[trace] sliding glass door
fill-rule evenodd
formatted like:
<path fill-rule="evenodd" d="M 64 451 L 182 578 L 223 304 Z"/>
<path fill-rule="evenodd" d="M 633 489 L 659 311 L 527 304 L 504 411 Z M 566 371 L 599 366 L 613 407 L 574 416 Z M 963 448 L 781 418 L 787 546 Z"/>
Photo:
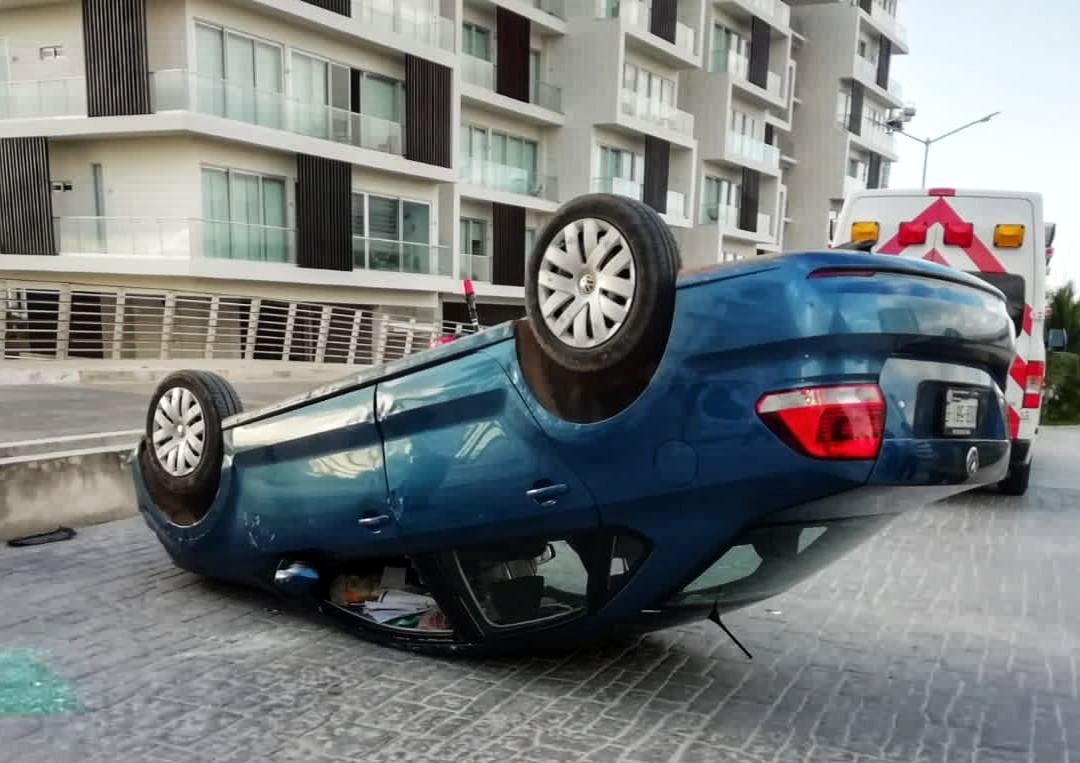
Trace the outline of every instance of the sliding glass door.
<path fill-rule="evenodd" d="M 289 261 L 289 235 L 286 226 L 285 180 L 249 172 L 204 167 L 202 172 L 204 231 L 202 236 L 205 256 L 235 259 L 280 262 Z"/>
<path fill-rule="evenodd" d="M 329 138 L 329 125 L 327 117 L 327 107 L 329 103 L 329 69 L 328 62 L 294 51 L 291 58 L 292 66 L 291 80 L 293 123 L 297 132 L 314 137 Z"/>
<path fill-rule="evenodd" d="M 352 199 L 353 239 L 354 264 L 358 267 L 388 271 L 418 273 L 436 273 L 439 263 L 433 261 L 434 254 L 430 243 L 431 215 L 429 204 L 364 193 L 354 193 Z"/>

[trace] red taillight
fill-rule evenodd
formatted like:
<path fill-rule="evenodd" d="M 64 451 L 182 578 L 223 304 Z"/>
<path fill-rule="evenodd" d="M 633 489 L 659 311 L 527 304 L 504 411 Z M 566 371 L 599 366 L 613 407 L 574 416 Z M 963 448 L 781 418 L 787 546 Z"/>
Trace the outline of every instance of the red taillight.
<path fill-rule="evenodd" d="M 910 246 L 924 244 L 926 241 L 928 227 L 926 223 L 918 222 L 905 222 L 900 224 L 899 231 L 898 241 L 901 246 Z"/>
<path fill-rule="evenodd" d="M 954 197 L 956 193 L 955 189 L 947 188 L 932 188 L 928 190 L 928 196 L 935 196 Z"/>
<path fill-rule="evenodd" d="M 813 458 L 835 460 L 860 460 L 877 458 L 884 431 L 885 405 L 880 389 L 874 384 L 803 389 L 767 394 L 758 401 L 756 409 L 763 422 L 779 437 L 797 451 Z"/>
<path fill-rule="evenodd" d="M 965 248 L 972 246 L 974 235 L 973 224 L 960 222 L 946 224 L 944 232 L 944 244 L 951 246 L 955 246 Z"/>
<path fill-rule="evenodd" d="M 1022 405 L 1023 408 L 1037 409 L 1041 404 L 1041 395 L 1043 388 L 1045 373 L 1045 364 L 1042 362 L 1029 362 L 1026 367 L 1026 380 Z"/>

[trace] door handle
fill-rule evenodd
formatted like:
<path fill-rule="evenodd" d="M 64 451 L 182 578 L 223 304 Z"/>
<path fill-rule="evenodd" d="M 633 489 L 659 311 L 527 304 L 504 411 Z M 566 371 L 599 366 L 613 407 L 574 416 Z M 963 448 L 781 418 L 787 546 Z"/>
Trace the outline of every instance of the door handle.
<path fill-rule="evenodd" d="M 569 491 L 569 487 L 565 484 L 547 484 L 534 487 L 526 491 L 526 495 L 542 506 L 546 507 L 555 505 L 558 497 L 564 495 Z"/>
<path fill-rule="evenodd" d="M 377 515 L 375 516 L 363 517 L 358 520 L 359 525 L 370 528 L 377 527 L 389 521 L 390 517 L 387 515 Z"/>

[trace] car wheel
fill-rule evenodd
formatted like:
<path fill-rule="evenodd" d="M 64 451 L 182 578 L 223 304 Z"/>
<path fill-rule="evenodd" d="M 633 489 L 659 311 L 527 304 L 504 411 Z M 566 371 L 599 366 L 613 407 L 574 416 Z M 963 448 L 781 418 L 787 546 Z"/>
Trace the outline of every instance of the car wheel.
<path fill-rule="evenodd" d="M 1015 496 L 1023 496 L 1027 492 L 1030 480 L 1031 466 L 1030 460 L 1028 463 L 1015 466 L 1011 468 L 1005 479 L 998 483 L 999 492 L 1003 494 Z"/>
<path fill-rule="evenodd" d="M 180 524 L 187 524 L 202 518 L 217 492 L 223 455 L 222 420 L 243 411 L 239 397 L 230 383 L 219 375 L 203 371 L 183 370 L 171 374 L 161 381 L 151 399 L 147 414 L 142 463 L 149 489 L 161 508 L 176 521 L 179 514 L 186 518 Z"/>
<path fill-rule="evenodd" d="M 673 234 L 657 212 L 639 201 L 617 195 L 589 194 L 565 203 L 541 233 L 529 257 L 525 281 L 526 312 L 539 344 L 556 363 L 571 371 L 587 373 L 608 370 L 627 364 L 654 364 L 663 353 L 671 327 L 680 257 Z"/>

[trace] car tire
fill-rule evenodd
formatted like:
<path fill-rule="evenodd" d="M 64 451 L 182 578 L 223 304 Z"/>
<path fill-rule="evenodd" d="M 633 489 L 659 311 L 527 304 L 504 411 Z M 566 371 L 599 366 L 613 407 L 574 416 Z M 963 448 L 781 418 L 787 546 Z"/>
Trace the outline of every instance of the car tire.
<path fill-rule="evenodd" d="M 1031 466 L 1030 460 L 1028 463 L 1014 466 L 1010 469 L 1005 479 L 998 483 L 999 492 L 1006 495 L 1015 496 L 1022 496 L 1026 494 L 1030 482 Z"/>
<path fill-rule="evenodd" d="M 569 371 L 584 373 L 608 371 L 621 366 L 655 364 L 666 348 L 672 321 L 680 259 L 678 247 L 670 230 L 658 213 L 643 203 L 618 195 L 588 194 L 564 204 L 540 234 L 528 259 L 525 277 L 525 309 L 539 345 L 552 360 Z"/>
<path fill-rule="evenodd" d="M 224 452 L 222 421 L 243 411 L 242 403 L 233 386 L 224 378 L 211 372 L 192 370 L 181 370 L 168 375 L 158 385 L 148 407 L 141 462 L 148 488 L 161 509 L 181 525 L 202 519 L 217 492 Z M 176 520 L 179 515 L 186 517 L 181 521 Z"/>

